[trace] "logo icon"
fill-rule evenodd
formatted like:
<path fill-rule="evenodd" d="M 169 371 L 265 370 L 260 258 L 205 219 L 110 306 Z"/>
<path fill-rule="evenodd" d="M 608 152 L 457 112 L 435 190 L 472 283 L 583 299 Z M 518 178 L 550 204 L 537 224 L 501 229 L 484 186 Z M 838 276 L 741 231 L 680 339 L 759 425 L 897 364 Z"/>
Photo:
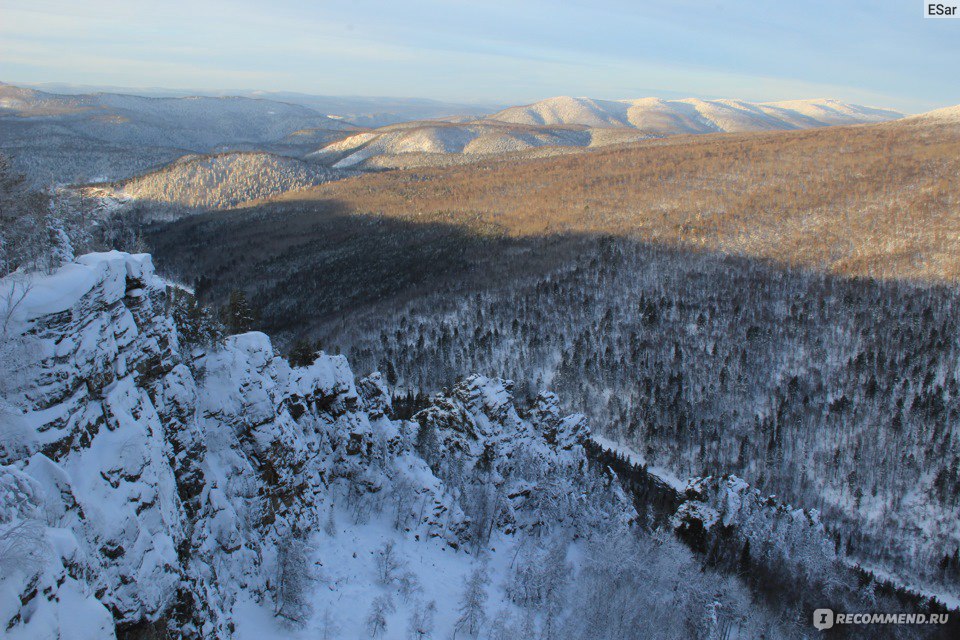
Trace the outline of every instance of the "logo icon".
<path fill-rule="evenodd" d="M 831 629 L 834 625 L 834 612 L 830 609 L 818 609 L 813 612 L 813 623 L 815 628 L 819 630 Z"/>

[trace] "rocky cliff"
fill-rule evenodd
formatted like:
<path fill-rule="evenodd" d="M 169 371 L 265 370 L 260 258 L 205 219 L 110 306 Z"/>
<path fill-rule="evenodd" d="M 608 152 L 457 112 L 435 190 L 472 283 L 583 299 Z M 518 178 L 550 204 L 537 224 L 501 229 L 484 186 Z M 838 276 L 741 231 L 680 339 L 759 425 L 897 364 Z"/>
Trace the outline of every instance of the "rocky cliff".
<path fill-rule="evenodd" d="M 3 363 L 0 410 L 0 624 L 11 637 L 57 637 L 69 626 L 70 638 L 98 638 L 159 628 L 188 637 L 233 636 L 238 603 L 252 603 L 290 621 L 302 617 L 302 601 L 290 589 L 292 558 L 332 514 L 334 500 L 362 506 L 369 496 L 389 497 L 396 510 L 396 524 L 420 539 L 437 539 L 455 549 L 481 545 L 493 531 L 542 530 L 564 521 L 588 528 L 597 520 L 625 522 L 635 515 L 613 480 L 606 475 L 585 473 L 584 439 L 589 432 L 581 416 L 561 417 L 555 396 L 542 394 L 533 408 L 517 410 L 509 382 L 472 376 L 438 397 L 412 421 L 393 420 L 389 393 L 379 374 L 356 380 L 344 357 L 319 354 L 312 365 L 295 369 L 276 354 L 267 335 L 249 332 L 206 344 L 185 339 L 188 333 L 177 321 L 175 290 L 155 274 L 150 256 L 115 252 L 83 256 L 50 274 L 15 274 L 0 282 Z"/>

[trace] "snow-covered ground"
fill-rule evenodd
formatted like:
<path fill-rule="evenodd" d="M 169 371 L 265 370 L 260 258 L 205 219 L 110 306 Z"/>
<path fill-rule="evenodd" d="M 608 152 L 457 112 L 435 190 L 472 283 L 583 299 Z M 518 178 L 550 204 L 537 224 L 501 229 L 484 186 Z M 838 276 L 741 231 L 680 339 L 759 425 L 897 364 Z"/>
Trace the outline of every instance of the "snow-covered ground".
<path fill-rule="evenodd" d="M 481 557 L 450 546 L 440 539 L 427 537 L 424 532 L 402 532 L 395 529 L 389 517 L 382 516 L 360 524 L 353 522 L 351 513 L 337 508 L 333 535 L 320 530 L 312 539 L 310 559 L 313 566 L 315 581 L 307 598 L 311 602 L 312 614 L 302 629 L 294 627 L 275 617 L 272 610 L 253 604 L 242 608 L 237 620 L 238 639 L 259 640 L 265 637 L 286 637 L 300 639 L 370 637 L 367 622 L 374 600 L 379 597 L 389 598 L 395 610 L 386 612 L 385 638 L 406 638 L 412 615 L 434 604 L 435 608 L 433 638 L 453 637 L 459 615 L 458 609 L 467 578 L 476 567 L 484 566 L 493 578 L 488 587 L 488 598 L 485 609 L 491 622 L 503 611 L 513 619 L 519 619 L 523 612 L 510 602 L 503 587 L 502 578 L 509 574 L 509 565 L 516 556 L 516 539 L 499 534 L 492 538 Z M 391 542 L 401 563 L 398 572 L 412 575 L 414 588 L 407 596 L 396 583 L 380 584 L 376 563 L 386 544 Z"/>
<path fill-rule="evenodd" d="M 624 456 L 635 465 L 646 466 L 647 462 L 643 455 L 628 446 L 599 435 L 593 434 L 591 437 L 595 442 L 604 448 L 615 452 Z M 689 481 L 682 480 L 670 471 L 661 467 L 655 466 L 647 466 L 647 471 L 668 486 L 682 494 L 688 486 Z"/>
<path fill-rule="evenodd" d="M 582 415 L 561 416 L 556 396 L 542 393 L 528 418 L 520 418 L 508 381 L 471 376 L 431 402 L 414 423 L 389 419 L 390 394 L 379 375 L 356 380 L 344 357 L 319 354 L 313 364 L 296 370 L 276 354 L 267 335 L 254 332 L 230 336 L 217 343 L 189 343 L 196 322 L 172 310 L 178 299 L 154 272 L 150 256 L 110 252 L 83 256 L 49 274 L 16 274 L 0 281 L 0 315 L 4 327 L 0 456 L 0 561 L 12 569 L 0 577 L 4 622 L 15 636 L 38 637 L 63 629 L 69 616 L 82 610 L 93 625 L 85 637 L 110 637 L 106 619 L 127 624 L 164 620 L 191 635 L 308 636 L 331 620 L 344 630 L 329 637 L 358 637 L 376 597 L 391 638 L 413 613 L 436 601 L 436 626 L 447 634 L 463 616 L 461 592 L 482 554 L 494 579 L 475 610 L 491 617 L 504 606 L 503 586 L 519 540 L 543 541 L 555 532 L 563 539 L 627 525 L 636 514 L 614 482 L 586 472 L 582 443 L 588 434 Z M 376 575 L 377 555 L 391 541 L 397 561 L 387 577 Z M 167 619 L 173 602 L 181 602 L 176 619 Z"/>
<path fill-rule="evenodd" d="M 370 132 L 360 133 L 331 144 L 307 156 L 309 159 L 327 162 L 335 159 L 335 168 L 350 168 L 373 162 L 382 157 L 423 154 L 461 154 L 467 156 L 483 156 L 517 152 L 546 147 L 590 147 L 645 139 L 646 135 L 634 130 L 587 130 L 580 127 L 531 127 L 524 125 L 513 126 L 503 123 L 484 122 L 457 124 L 424 122 L 386 127 Z"/>

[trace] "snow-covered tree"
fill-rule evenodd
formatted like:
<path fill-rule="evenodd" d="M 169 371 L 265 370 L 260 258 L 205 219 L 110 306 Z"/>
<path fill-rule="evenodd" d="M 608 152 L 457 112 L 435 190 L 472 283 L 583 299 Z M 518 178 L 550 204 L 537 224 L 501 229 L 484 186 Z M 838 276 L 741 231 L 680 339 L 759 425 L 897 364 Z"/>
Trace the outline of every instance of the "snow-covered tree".
<path fill-rule="evenodd" d="M 379 583 L 383 585 L 390 585 L 397 577 L 398 573 L 403 566 L 403 562 L 396 550 L 394 541 L 390 540 L 385 542 L 375 556 L 374 560 L 377 578 Z"/>
<path fill-rule="evenodd" d="M 309 597 L 309 590 L 312 578 L 308 555 L 309 550 L 305 542 L 298 536 L 289 534 L 278 547 L 278 570 L 276 602 L 276 615 L 296 624 L 302 623 L 311 615 L 312 607 Z"/>
<path fill-rule="evenodd" d="M 324 521 L 324 532 L 330 537 L 335 537 L 337 533 L 337 528 L 335 511 L 333 503 L 329 503 L 327 510 L 327 515 Z"/>
<path fill-rule="evenodd" d="M 432 600 L 426 603 L 417 602 L 411 612 L 408 625 L 408 640 L 427 640 L 432 637 L 434 628 L 434 621 L 436 610 L 436 602 Z"/>
<path fill-rule="evenodd" d="M 488 569 L 485 565 L 481 564 L 474 568 L 464 582 L 463 590 L 458 607 L 459 616 L 456 621 L 455 626 L 456 631 L 465 633 L 471 637 L 477 637 L 487 617 L 485 608 L 488 596 L 487 587 L 489 583 Z"/>
<path fill-rule="evenodd" d="M 255 321 L 255 314 L 247 299 L 246 295 L 242 290 L 236 289 L 230 292 L 229 300 L 222 312 L 223 322 L 231 334 L 243 333 L 252 329 Z"/>
<path fill-rule="evenodd" d="M 381 637 L 387 632 L 387 616 L 396 610 L 395 604 L 389 594 L 382 594 L 373 599 L 365 621 L 365 627 L 370 637 L 375 638 Z"/>

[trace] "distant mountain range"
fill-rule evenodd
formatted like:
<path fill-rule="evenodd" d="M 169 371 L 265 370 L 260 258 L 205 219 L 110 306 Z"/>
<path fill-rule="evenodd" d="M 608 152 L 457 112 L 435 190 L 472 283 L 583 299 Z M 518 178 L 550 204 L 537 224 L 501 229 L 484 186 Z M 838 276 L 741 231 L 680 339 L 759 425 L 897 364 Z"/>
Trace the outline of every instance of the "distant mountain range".
<path fill-rule="evenodd" d="M 15 168 L 39 184 L 100 181 L 121 179 L 164 165 L 188 154 L 234 151 L 264 151 L 300 156 L 356 128 L 345 121 L 328 117 L 308 107 L 283 102 L 243 97 L 151 97 L 106 93 L 71 95 L 49 93 L 0 83 L 0 151 L 12 157 Z"/>
<path fill-rule="evenodd" d="M 892 110 L 860 106 L 829 99 L 819 99 L 764 103 L 753 103 L 736 100 L 702 100 L 698 99 L 670 100 L 655 98 L 610 101 L 561 96 L 524 106 L 512 107 L 489 116 L 490 120 L 531 125 L 581 125 L 591 127 L 629 127 L 660 135 L 802 129 L 824 126 L 874 123 L 901 118 L 903 114 Z"/>
<path fill-rule="evenodd" d="M 850 104 L 824 99 L 755 104 L 737 100 L 666 100 L 655 98 L 615 101 L 567 97 L 556 97 L 524 106 L 511 107 L 473 122 L 425 122 L 394 125 L 352 135 L 322 148 L 309 157 L 341 167 L 384 168 L 436 163 L 436 154 L 486 155 L 524 151 L 544 146 L 592 147 L 636 141 L 645 138 L 672 135 L 806 129 L 825 126 L 876 123 L 904 117 L 899 112 Z"/>
<path fill-rule="evenodd" d="M 580 125 L 541 126 L 483 120 L 474 122 L 458 123 L 429 121 L 390 126 L 354 134 L 332 143 L 306 157 L 339 168 L 357 167 L 376 168 L 456 162 L 471 157 L 521 152 L 543 147 L 593 147 L 641 140 L 651 136 L 635 129 L 613 128 L 591 128 Z"/>
<path fill-rule="evenodd" d="M 53 94 L 7 85 L 0 85 L 0 115 L 12 115 L 20 117 L 74 117 L 67 124 L 73 131 L 106 140 L 193 149 L 240 142 L 261 143 L 274 141 L 299 129 L 314 128 L 341 130 L 350 126 L 342 121 L 328 117 L 304 106 L 275 101 L 242 97 L 199 97 L 165 98 L 105 93 L 74 95 Z"/>
<path fill-rule="evenodd" d="M 459 116 L 476 117 L 492 113 L 504 106 L 500 105 L 441 101 L 423 98 L 401 97 L 342 96 L 318 95 L 296 92 L 249 90 L 211 91 L 193 91 L 158 88 L 124 88 L 108 86 L 81 85 L 58 83 L 26 85 L 41 91 L 68 95 L 101 93 L 128 94 L 153 97 L 180 98 L 200 96 L 219 97 L 244 97 L 284 102 L 308 107 L 322 114 L 332 116 L 362 126 L 376 127 L 408 121 Z"/>
<path fill-rule="evenodd" d="M 0 151 L 12 158 L 14 167 L 39 185 L 120 181 L 159 168 L 186 156 L 246 152 L 262 153 L 263 162 L 274 156 L 286 156 L 337 168 L 378 169 L 468 162 L 484 157 L 533 152 L 544 154 L 562 153 L 564 148 L 606 146 L 668 135 L 783 130 L 880 122 L 903 117 L 899 112 L 823 99 L 757 104 L 734 100 L 664 99 L 610 100 L 557 97 L 492 113 L 492 108 L 419 99 L 328 97 L 294 93 L 248 92 L 246 96 L 186 96 L 150 89 L 151 97 L 118 93 L 54 93 L 0 83 Z M 215 201 L 220 206 L 254 194 L 243 189 Z M 245 156 L 240 181 L 248 183 L 252 160 Z M 196 204 L 208 200 L 190 195 L 187 199 Z M 276 160 L 265 171 L 274 172 Z M 287 166 L 281 183 L 287 184 Z"/>

